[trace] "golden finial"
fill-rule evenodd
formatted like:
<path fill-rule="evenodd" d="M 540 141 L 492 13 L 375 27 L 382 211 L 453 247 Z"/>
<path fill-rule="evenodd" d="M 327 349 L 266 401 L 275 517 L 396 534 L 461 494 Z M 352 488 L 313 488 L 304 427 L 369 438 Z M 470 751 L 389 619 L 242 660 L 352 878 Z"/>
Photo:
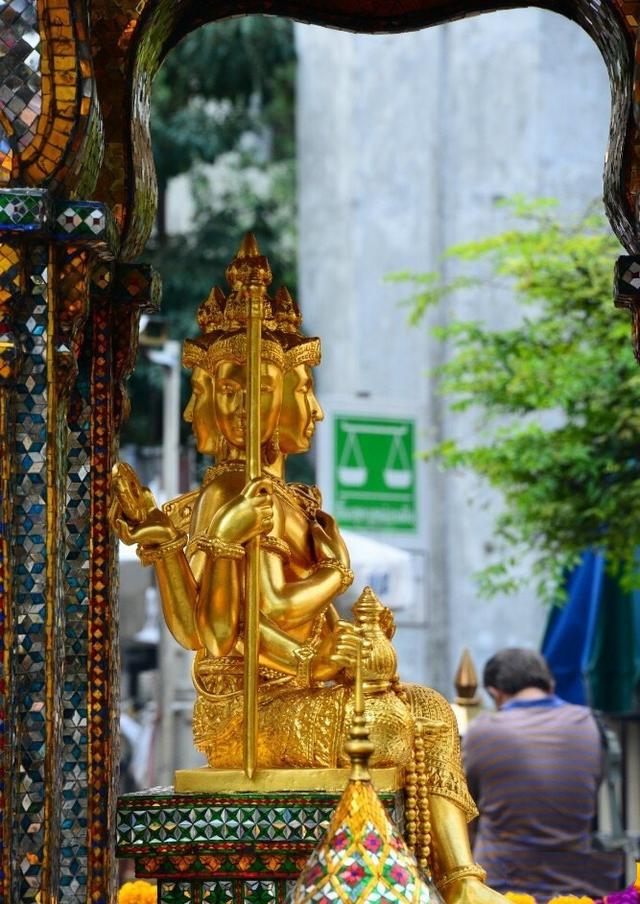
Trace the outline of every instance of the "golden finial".
<path fill-rule="evenodd" d="M 224 328 L 225 316 L 226 298 L 220 287 L 214 286 L 206 300 L 202 304 L 199 309 L 197 315 L 198 324 L 202 333 L 207 334 Z"/>
<path fill-rule="evenodd" d="M 458 730 L 461 737 L 465 734 L 469 724 L 483 709 L 481 698 L 477 695 L 478 683 L 477 673 L 469 651 L 465 648 L 462 653 L 454 681 L 456 695 L 452 707 L 458 726 Z"/>
<path fill-rule="evenodd" d="M 476 669 L 468 649 L 464 648 L 461 656 L 456 674 L 454 679 L 454 683 L 457 695 L 455 701 L 458 705 L 469 706 L 479 705 L 481 701 L 477 695 L 478 681 Z"/>
<path fill-rule="evenodd" d="M 225 319 L 230 323 L 238 324 L 243 327 L 247 323 L 249 307 L 247 293 L 253 297 L 259 308 L 258 314 L 260 321 L 268 321 L 272 316 L 270 303 L 266 291 L 272 280 L 272 274 L 269 262 L 265 256 L 261 255 L 255 237 L 252 233 L 247 233 L 243 239 L 237 254 L 226 270 L 226 277 L 231 288 L 227 301 Z"/>
<path fill-rule="evenodd" d="M 285 286 L 281 286 L 277 291 L 274 298 L 274 317 L 276 321 L 278 329 L 284 332 L 298 333 L 300 329 L 302 318 L 298 306 L 288 290 Z"/>
<path fill-rule="evenodd" d="M 373 744 L 370 739 L 365 714 L 364 693 L 362 667 L 362 639 L 357 645 L 355 673 L 355 686 L 353 716 L 347 741 L 345 747 L 351 762 L 350 781 L 364 781 L 369 782 L 371 779 L 368 767 L 369 760 L 374 750 Z"/>
<path fill-rule="evenodd" d="M 258 285 L 266 287 L 272 283 L 272 272 L 268 259 L 261 254 L 255 236 L 251 233 L 247 233 L 243 239 L 237 254 L 226 270 L 226 276 L 233 293 L 243 286 Z"/>
<path fill-rule="evenodd" d="M 260 256 L 260 252 L 255 234 L 251 232 L 247 232 L 243 238 L 240 247 L 236 256 L 237 258 L 258 257 Z"/>
<path fill-rule="evenodd" d="M 320 339 L 304 337 L 301 331 L 302 318 L 298 305 L 286 287 L 280 287 L 271 301 L 266 290 L 273 279 L 269 261 L 261 254 L 255 235 L 247 232 L 236 255 L 227 268 L 226 276 L 231 288 L 227 297 L 219 287 L 214 286 L 198 310 L 197 318 L 201 333 L 201 337 L 185 340 L 183 351 L 183 364 L 190 368 L 199 366 L 214 375 L 216 362 L 224 355 L 240 360 L 246 357 L 246 342 L 239 334 L 246 329 L 250 307 L 261 322 L 262 330 L 278 334 L 279 338 L 264 338 L 262 345 L 262 353 L 283 369 L 290 370 L 303 363 L 313 367 L 321 362 Z M 214 334 L 229 333 L 227 338 Z"/>

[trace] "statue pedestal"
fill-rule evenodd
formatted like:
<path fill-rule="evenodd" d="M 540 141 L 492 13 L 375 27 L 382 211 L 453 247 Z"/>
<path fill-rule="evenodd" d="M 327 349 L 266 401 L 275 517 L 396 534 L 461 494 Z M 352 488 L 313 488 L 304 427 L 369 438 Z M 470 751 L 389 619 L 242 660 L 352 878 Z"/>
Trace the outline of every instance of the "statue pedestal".
<path fill-rule="evenodd" d="M 117 857 L 134 859 L 137 878 L 158 880 L 158 904 L 281 904 L 313 849 L 323 836 L 342 792 L 293 792 L 179 793 L 172 788 L 158 788 L 122 796 L 118 801 Z M 402 825 L 403 793 L 398 790 L 378 792 L 397 825 Z"/>

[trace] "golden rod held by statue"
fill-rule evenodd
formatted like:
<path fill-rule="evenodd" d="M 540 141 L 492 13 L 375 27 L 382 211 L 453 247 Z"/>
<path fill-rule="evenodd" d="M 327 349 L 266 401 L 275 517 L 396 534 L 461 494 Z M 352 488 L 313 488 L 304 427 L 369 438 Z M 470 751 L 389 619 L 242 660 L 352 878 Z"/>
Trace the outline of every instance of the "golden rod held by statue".
<path fill-rule="evenodd" d="M 243 765 L 246 776 L 253 779 L 256 766 L 256 759 L 258 724 L 258 670 L 260 567 L 260 534 L 248 543 L 245 593 L 245 647 L 244 670 L 244 732 Z M 261 437 L 260 408 L 262 307 L 265 290 L 262 286 L 250 285 L 248 292 L 247 351 L 247 432 L 246 475 L 247 483 L 261 477 Z"/>

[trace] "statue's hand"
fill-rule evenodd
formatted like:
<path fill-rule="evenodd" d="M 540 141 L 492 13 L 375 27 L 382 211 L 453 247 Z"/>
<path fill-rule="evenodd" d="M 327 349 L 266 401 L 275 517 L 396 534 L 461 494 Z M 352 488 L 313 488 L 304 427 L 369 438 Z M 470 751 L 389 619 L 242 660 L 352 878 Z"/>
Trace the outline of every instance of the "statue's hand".
<path fill-rule="evenodd" d="M 158 508 L 152 493 L 147 487 L 142 486 L 134 470 L 125 462 L 118 462 L 113 466 L 111 486 L 111 501 L 108 516 L 111 525 L 122 541 L 129 545 L 153 546 L 168 542 L 175 538 L 178 532 L 166 514 Z"/>
<path fill-rule="evenodd" d="M 123 517 L 131 523 L 141 523 L 151 509 L 157 507 L 153 495 L 149 489 L 141 484 L 134 470 L 128 463 L 120 461 L 113 465 L 111 477 L 111 484 L 112 502 L 117 501 Z"/>
<path fill-rule="evenodd" d="M 240 494 L 218 510 L 213 520 L 211 529 L 214 536 L 229 543 L 241 544 L 262 533 L 266 534 L 273 528 L 274 518 L 273 492 L 270 481 L 263 478 L 258 478 L 249 482 Z"/>
<path fill-rule="evenodd" d="M 475 877 L 466 877 L 454 882 L 442 890 L 441 894 L 447 904 L 508 904 L 508 899 L 490 888 Z"/>
<path fill-rule="evenodd" d="M 349 569 L 350 561 L 348 550 L 334 518 L 325 512 L 318 511 L 315 522 L 311 526 L 311 532 L 316 560 L 327 559 L 335 559 L 342 565 Z"/>
<path fill-rule="evenodd" d="M 312 675 L 317 680 L 330 680 L 349 666 L 355 667 L 358 645 L 367 645 L 354 625 L 348 622 L 341 620 L 336 623 L 334 630 L 323 639 L 312 662 Z"/>

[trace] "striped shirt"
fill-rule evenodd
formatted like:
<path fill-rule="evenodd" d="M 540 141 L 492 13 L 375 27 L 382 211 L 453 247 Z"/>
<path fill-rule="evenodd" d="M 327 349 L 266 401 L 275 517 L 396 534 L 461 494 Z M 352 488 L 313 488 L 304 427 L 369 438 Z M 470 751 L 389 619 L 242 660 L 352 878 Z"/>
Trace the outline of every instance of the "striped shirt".
<path fill-rule="evenodd" d="M 488 872 L 487 884 L 497 891 L 529 893 L 541 899 L 562 893 L 598 897 L 616 890 L 620 875 L 621 855 L 594 851 L 591 847 L 591 834 L 602 767 L 602 748 L 599 730 L 589 709 L 567 703 L 552 695 L 538 700 L 512 700 L 498 712 L 481 714 L 469 725 L 463 744 L 464 763 L 470 791 L 478 806 L 480 815 L 474 849 L 474 857 Z"/>

